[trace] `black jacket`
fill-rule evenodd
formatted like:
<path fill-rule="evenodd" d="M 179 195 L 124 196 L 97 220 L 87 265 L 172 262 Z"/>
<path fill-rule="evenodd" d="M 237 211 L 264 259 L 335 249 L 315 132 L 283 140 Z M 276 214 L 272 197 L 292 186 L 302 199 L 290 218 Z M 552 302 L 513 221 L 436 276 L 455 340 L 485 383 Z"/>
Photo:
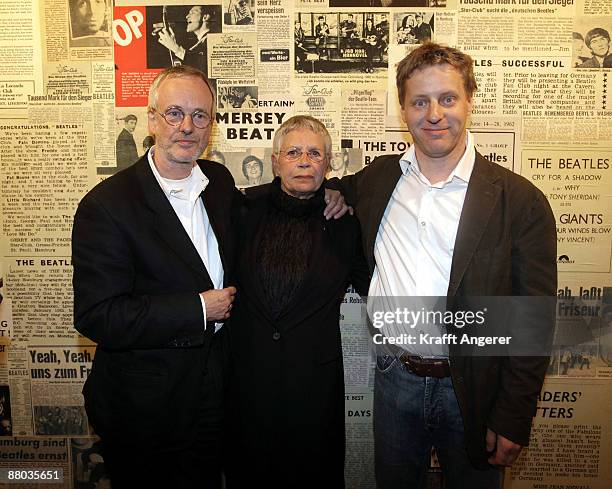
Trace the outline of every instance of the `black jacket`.
<path fill-rule="evenodd" d="M 228 488 L 245 487 L 246 483 L 272 488 L 343 487 L 344 449 L 344 380 L 339 318 L 340 306 L 348 284 L 352 282 L 360 292 L 365 293 L 369 280 L 367 266 L 361 249 L 359 225 L 353 216 L 346 215 L 338 220 L 325 220 L 322 213 L 313 216 L 313 240 L 308 270 L 297 293 L 276 319 L 272 314 L 257 273 L 256 258 L 269 207 L 269 184 L 249 190 L 249 196 L 239 220 L 239 250 L 236 266 L 238 295 L 230 326 L 233 375 L 230 385 L 231 394 L 229 404 L 234 412 L 231 460 L 237 465 L 228 477 Z"/>
<path fill-rule="evenodd" d="M 102 438 L 121 438 L 165 450 L 173 450 L 190 444 L 194 436 L 193 428 L 198 410 L 197 400 L 201 398 L 201 383 L 203 353 L 211 336 L 204 333 L 202 306 L 198 293 L 212 288 L 213 284 L 199 255 L 155 178 L 145 155 L 134 165 L 100 183 L 85 196 L 79 205 L 74 220 L 72 246 L 75 328 L 98 344 L 92 370 L 84 387 L 85 404 L 91 423 Z M 238 198 L 231 175 L 223 165 L 208 161 L 198 161 L 209 182 L 201 196 L 218 242 L 226 283 L 230 280 L 234 250 L 232 209 Z M 172 422 L 162 422 L 162 415 Z M 212 322 L 207 330 L 214 330 Z"/>

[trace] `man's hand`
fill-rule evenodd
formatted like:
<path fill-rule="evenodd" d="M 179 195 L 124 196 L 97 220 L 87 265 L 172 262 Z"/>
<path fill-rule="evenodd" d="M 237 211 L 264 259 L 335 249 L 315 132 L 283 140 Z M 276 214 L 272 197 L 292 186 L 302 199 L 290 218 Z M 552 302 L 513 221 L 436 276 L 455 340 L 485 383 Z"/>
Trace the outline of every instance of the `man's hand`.
<path fill-rule="evenodd" d="M 180 46 L 176 40 L 174 32 L 170 27 L 166 31 L 165 27 L 158 32 L 159 43 L 164 46 L 176 55 L 182 59 L 184 59 L 185 52 L 184 48 Z"/>
<path fill-rule="evenodd" d="M 236 292 L 236 288 L 231 286 L 223 289 L 214 289 L 203 292 L 200 293 L 205 303 L 207 321 L 221 321 L 229 318 Z"/>
<path fill-rule="evenodd" d="M 497 434 L 491 430 L 487 428 L 486 443 L 486 451 L 493 454 L 488 459 L 489 464 L 497 466 L 508 466 L 512 465 L 519 455 L 522 448 L 522 446 L 513 442 L 501 435 Z"/>
<path fill-rule="evenodd" d="M 345 200 L 343 196 L 339 191 L 325 188 L 325 197 L 326 207 L 324 210 L 324 215 L 327 220 L 332 219 L 330 218 L 338 219 L 344 215 L 347 211 L 353 216 L 353 208 L 346 205 Z"/>

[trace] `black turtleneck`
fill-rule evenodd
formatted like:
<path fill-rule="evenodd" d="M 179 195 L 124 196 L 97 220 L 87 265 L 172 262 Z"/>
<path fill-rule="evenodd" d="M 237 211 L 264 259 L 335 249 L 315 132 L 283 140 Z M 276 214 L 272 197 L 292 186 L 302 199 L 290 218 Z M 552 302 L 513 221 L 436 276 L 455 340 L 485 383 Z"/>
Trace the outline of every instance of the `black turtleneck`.
<path fill-rule="evenodd" d="M 310 199 L 298 199 L 287 194 L 280 188 L 280 180 L 277 176 L 270 186 L 269 201 L 269 208 L 262 235 L 257 251 L 257 270 L 267 302 L 274 317 L 278 317 L 283 310 L 290 302 L 301 285 L 309 266 L 313 242 L 313 231 L 320 227 L 321 218 L 325 206 L 323 185 Z"/>

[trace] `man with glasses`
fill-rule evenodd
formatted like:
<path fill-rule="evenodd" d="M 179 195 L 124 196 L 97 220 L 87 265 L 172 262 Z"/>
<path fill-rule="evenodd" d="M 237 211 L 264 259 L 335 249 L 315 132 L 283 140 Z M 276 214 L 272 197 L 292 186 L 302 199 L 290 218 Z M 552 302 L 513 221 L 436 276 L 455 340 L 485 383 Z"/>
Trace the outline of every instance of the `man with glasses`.
<path fill-rule="evenodd" d="M 136 163 L 99 184 L 84 197 L 77 210 L 73 227 L 74 307 L 75 329 L 98 344 L 93 366 L 83 391 L 89 420 L 102 441 L 104 458 L 114 489 L 126 487 L 221 488 L 221 447 L 227 353 L 224 321 L 229 317 L 236 289 L 227 286 L 233 253 L 232 210 L 238 197 L 231 174 L 222 164 L 198 160 L 208 143 L 214 116 L 215 98 L 209 82 L 201 72 L 188 66 L 177 66 L 159 74 L 150 88 L 148 114 L 149 131 L 155 138 L 155 145 Z"/>

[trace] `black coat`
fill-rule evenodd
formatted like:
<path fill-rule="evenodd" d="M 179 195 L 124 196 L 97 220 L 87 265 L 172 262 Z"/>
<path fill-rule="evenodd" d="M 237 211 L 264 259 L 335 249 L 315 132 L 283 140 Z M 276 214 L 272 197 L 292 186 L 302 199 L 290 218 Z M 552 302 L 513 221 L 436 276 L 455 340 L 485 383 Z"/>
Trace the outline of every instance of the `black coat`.
<path fill-rule="evenodd" d="M 555 219 L 544 194 L 523 177 L 487 160 L 477 153 L 461 214 L 453 254 L 447 301 L 449 307 L 460 309 L 464 301 L 472 296 L 508 296 L 555 297 L 557 284 Z M 454 388 L 463 418 L 468 455 L 476 466 L 486 467 L 485 435 L 487 427 L 518 444 L 527 445 L 537 400 L 549 361 L 546 350 L 538 357 L 518 356 L 496 357 L 458 356 L 458 345 L 450 345 L 451 374 Z M 374 247 L 380 223 L 390 198 L 401 176 L 400 155 L 387 155 L 378 158 L 357 174 L 330 181 L 332 187 L 339 185 L 349 204 L 354 205 L 362 228 L 363 244 L 370 272 L 375 268 Z M 554 322 L 554 314 L 532 326 L 540 329 L 542 338 L 551 332 Z"/>
<path fill-rule="evenodd" d="M 239 253 L 236 261 L 238 294 L 230 328 L 233 366 L 230 402 L 234 414 L 231 458 L 237 465 L 228 478 L 229 487 L 251 487 L 343 487 L 344 451 L 344 389 L 341 341 L 339 326 L 339 309 L 347 286 L 350 281 L 363 293 L 367 289 L 369 278 L 360 243 L 359 225 L 354 217 L 347 215 L 338 220 L 325 221 L 322 213 L 313 217 L 316 224 L 311 251 L 310 266 L 298 291 L 277 319 L 273 318 L 257 274 L 256 257 L 270 203 L 268 199 L 270 184 L 252 190 L 241 215 L 239 237 Z"/>
<path fill-rule="evenodd" d="M 83 198 L 75 215 L 72 244 L 75 328 L 98 345 L 91 372 L 83 389 L 88 417 L 102 439 L 125 440 L 155 452 L 179 450 L 194 443 L 198 401 L 202 396 L 202 374 L 204 353 L 211 336 L 204 333 L 202 305 L 198 293 L 214 287 L 204 264 L 151 170 L 146 155 L 135 164 L 100 183 Z M 238 198 L 230 172 L 219 163 L 199 161 L 200 167 L 210 181 L 201 196 L 218 242 L 226 284 L 230 278 L 234 246 L 231 209 Z"/>

